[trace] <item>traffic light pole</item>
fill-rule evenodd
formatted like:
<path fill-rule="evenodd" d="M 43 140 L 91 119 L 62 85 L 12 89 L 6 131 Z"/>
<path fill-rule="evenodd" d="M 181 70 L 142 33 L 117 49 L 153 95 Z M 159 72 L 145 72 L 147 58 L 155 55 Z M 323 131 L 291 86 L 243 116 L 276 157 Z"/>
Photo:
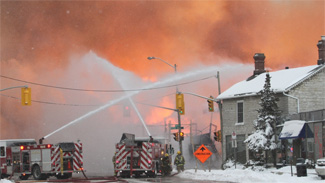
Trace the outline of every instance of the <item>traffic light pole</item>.
<path fill-rule="evenodd" d="M 180 114 L 178 109 L 177 108 L 178 122 L 179 127 L 178 130 L 178 134 L 182 133 L 181 132 L 181 119 Z M 182 151 L 182 141 L 180 136 L 178 140 L 179 140 L 179 149 L 182 154 L 183 154 Z"/>

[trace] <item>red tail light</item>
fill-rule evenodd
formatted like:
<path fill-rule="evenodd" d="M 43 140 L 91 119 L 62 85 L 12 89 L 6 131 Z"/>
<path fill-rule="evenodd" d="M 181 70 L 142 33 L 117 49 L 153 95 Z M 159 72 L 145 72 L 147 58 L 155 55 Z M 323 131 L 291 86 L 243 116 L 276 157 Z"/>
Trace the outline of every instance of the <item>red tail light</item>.
<path fill-rule="evenodd" d="M 53 146 L 51 144 L 46 144 L 48 145 L 45 147 L 50 148 Z"/>

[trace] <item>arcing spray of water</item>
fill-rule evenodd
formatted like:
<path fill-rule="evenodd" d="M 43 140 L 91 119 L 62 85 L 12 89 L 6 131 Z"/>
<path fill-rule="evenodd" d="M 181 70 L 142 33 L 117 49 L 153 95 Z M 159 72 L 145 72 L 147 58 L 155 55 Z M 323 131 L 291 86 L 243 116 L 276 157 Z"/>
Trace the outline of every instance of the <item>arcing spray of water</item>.
<path fill-rule="evenodd" d="M 119 72 L 121 69 L 116 67 L 112 64 L 103 59 L 96 56 L 96 61 L 102 62 L 99 64 L 104 64 L 105 68 L 109 68 L 108 69 L 113 76 L 118 82 L 120 86 L 121 86 L 123 90 L 130 89 L 128 88 L 127 88 L 120 78 L 121 73 Z M 151 135 L 143 118 L 133 100 L 132 97 L 128 97 L 128 99 L 130 102 L 133 108 L 137 114 L 145 129 L 149 137 L 151 137 Z"/>
<path fill-rule="evenodd" d="M 72 121 L 52 132 L 40 139 L 40 141 L 47 138 L 60 131 L 72 125 L 74 125 L 90 116 L 91 116 L 109 107 L 122 101 L 138 94 L 142 91 L 140 90 L 136 91 L 133 91 L 125 94 L 125 95 L 118 98 L 114 100 L 109 101 L 108 103 L 94 110 L 87 113 Z M 184 79 L 195 77 L 206 74 L 212 73 L 215 75 L 216 70 L 217 72 L 217 67 L 215 66 L 213 67 L 205 68 L 201 70 L 191 71 L 187 73 L 183 74 L 179 74 L 170 78 L 150 84 L 143 88 L 144 89 L 146 90 L 151 88 L 163 86 L 167 84 L 183 80 Z M 101 58 L 99 58 L 94 52 L 93 54 L 92 52 L 88 54 L 92 54 L 91 56 L 95 59 L 101 59 L 106 62 L 108 61 Z"/>

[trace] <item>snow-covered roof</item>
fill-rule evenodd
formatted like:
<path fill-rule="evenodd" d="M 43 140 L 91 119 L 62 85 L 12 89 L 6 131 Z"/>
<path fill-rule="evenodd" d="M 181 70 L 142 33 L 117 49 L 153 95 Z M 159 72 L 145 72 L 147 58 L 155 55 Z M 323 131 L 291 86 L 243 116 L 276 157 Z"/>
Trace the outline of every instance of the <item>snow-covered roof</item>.
<path fill-rule="evenodd" d="M 325 65 L 312 65 L 314 66 L 309 66 L 296 68 L 292 68 L 273 72 L 268 72 L 271 78 L 270 83 L 271 81 L 271 87 L 275 93 L 284 92 L 288 91 L 310 77 L 317 73 L 325 67 Z M 261 73 L 263 74 L 258 75 L 254 78 L 250 80 L 245 80 L 238 83 L 234 85 L 219 95 L 216 99 L 225 99 L 256 95 L 257 93 L 263 89 L 265 83 L 266 73 Z"/>

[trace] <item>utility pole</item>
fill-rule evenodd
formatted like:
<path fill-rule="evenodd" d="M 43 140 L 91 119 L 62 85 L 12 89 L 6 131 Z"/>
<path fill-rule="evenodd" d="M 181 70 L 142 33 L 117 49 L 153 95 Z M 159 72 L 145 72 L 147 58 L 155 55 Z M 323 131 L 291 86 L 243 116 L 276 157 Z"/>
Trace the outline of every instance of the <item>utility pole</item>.
<path fill-rule="evenodd" d="M 179 127 L 178 130 L 178 134 L 182 133 L 181 132 L 181 120 L 179 111 L 177 108 L 178 122 Z M 182 151 L 182 141 L 180 137 L 179 140 L 179 148 L 181 149 L 179 149 L 182 154 L 183 154 Z"/>
<path fill-rule="evenodd" d="M 224 143 L 223 144 L 224 139 L 223 134 L 223 125 L 222 110 L 222 105 L 221 101 L 217 101 L 218 106 L 219 110 L 220 122 L 221 140 L 221 144 L 222 148 L 221 149 L 225 148 L 223 147 Z M 221 94 L 220 81 L 220 75 L 218 70 L 217 74 L 218 84 L 218 92 L 219 96 Z M 222 151 L 221 155 L 222 153 L 222 163 L 224 159 L 224 154 Z"/>
<path fill-rule="evenodd" d="M 168 126 L 168 145 L 170 145 L 171 141 L 171 137 L 170 139 L 171 133 L 171 121 L 169 121 Z"/>

